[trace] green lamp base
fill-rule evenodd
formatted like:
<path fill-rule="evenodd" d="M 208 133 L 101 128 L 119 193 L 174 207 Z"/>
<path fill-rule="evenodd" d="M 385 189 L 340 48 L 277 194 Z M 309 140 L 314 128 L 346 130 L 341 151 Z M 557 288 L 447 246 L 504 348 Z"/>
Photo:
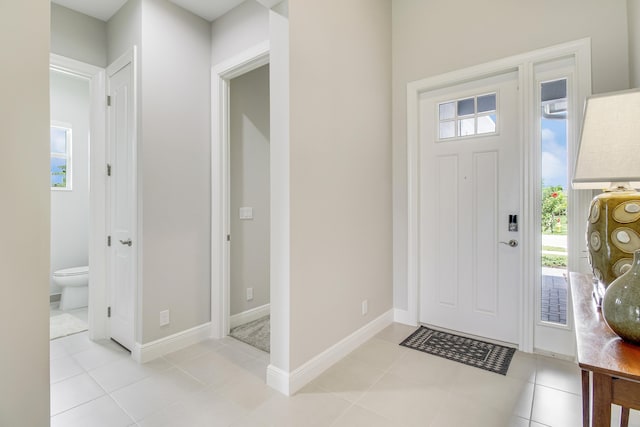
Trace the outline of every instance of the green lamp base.
<path fill-rule="evenodd" d="M 590 264 L 594 275 L 602 289 L 606 289 L 612 282 L 630 269 L 633 264 L 633 252 L 640 248 L 640 193 L 634 190 L 607 191 L 595 197 L 591 203 L 586 236 Z"/>

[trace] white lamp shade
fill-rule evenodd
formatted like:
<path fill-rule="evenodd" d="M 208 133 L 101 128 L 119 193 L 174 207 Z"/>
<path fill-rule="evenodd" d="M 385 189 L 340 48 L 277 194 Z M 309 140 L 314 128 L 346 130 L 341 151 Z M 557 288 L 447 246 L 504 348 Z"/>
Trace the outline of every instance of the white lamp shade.
<path fill-rule="evenodd" d="M 579 150 L 572 185 L 574 189 L 605 189 L 621 183 L 627 184 L 633 188 L 640 188 L 640 89 L 589 97 L 586 101 Z"/>

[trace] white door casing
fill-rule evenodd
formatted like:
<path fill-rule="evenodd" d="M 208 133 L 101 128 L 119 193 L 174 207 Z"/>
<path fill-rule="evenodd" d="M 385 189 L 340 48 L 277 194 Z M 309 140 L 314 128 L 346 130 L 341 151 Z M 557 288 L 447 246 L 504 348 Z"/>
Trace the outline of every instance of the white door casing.
<path fill-rule="evenodd" d="M 422 94 L 420 98 L 420 293 L 420 322 L 506 342 L 518 343 L 518 306 L 520 295 L 520 246 L 512 247 L 498 242 L 519 241 L 519 232 L 508 231 L 508 215 L 520 215 L 521 199 L 521 177 L 518 94 L 518 75 L 515 71 Z M 497 101 L 497 133 L 462 137 L 437 141 L 438 124 L 437 115 L 439 103 L 457 100 L 495 92 Z"/>
<path fill-rule="evenodd" d="M 135 341 L 135 321 L 137 278 L 137 250 L 138 244 L 136 232 L 137 204 L 136 189 L 137 185 L 136 172 L 136 128 L 134 50 L 120 58 L 107 68 L 107 93 L 110 99 L 107 111 L 107 153 L 109 177 L 107 183 L 108 226 L 110 237 L 107 277 L 110 312 L 110 337 L 128 349 L 133 350 Z"/>
<path fill-rule="evenodd" d="M 229 160 L 230 146 L 230 80 L 269 63 L 270 46 L 268 41 L 254 46 L 212 68 L 212 216 L 211 247 L 212 257 L 211 310 L 212 337 L 217 339 L 227 336 L 230 329 L 230 304 L 229 300 L 230 290 L 230 244 L 229 240 L 230 230 L 230 164 Z"/>
<path fill-rule="evenodd" d="M 520 134 L 523 144 L 520 162 L 523 169 L 522 191 L 523 202 L 519 220 L 521 257 L 520 282 L 523 286 L 518 304 L 518 345 L 520 350 L 530 352 L 534 350 L 534 329 L 537 315 L 535 311 L 536 289 L 535 275 L 540 271 L 539 256 L 539 221 L 534 220 L 539 203 L 535 189 L 539 184 L 539 145 L 535 138 L 536 117 L 535 88 L 535 69 L 537 65 L 563 58 L 573 58 L 575 69 L 576 105 L 582 105 L 591 91 L 591 73 L 590 38 L 575 41 L 537 50 L 444 74 L 414 81 L 407 84 L 407 173 L 408 177 L 407 198 L 408 213 L 407 224 L 407 310 L 395 309 L 395 318 L 398 322 L 414 325 L 420 321 L 420 235 L 420 190 L 419 111 L 421 94 L 433 90 L 500 74 L 517 69 L 519 82 Z M 588 202 L 591 197 L 583 191 L 570 191 L 568 218 L 573 227 L 579 228 L 587 214 Z M 578 266 L 585 239 L 577 232 L 570 232 L 569 243 L 569 265 Z M 581 109 L 575 109 L 575 120 L 580 123 L 582 114 Z M 569 158 L 570 164 L 573 156 L 570 149 Z"/>

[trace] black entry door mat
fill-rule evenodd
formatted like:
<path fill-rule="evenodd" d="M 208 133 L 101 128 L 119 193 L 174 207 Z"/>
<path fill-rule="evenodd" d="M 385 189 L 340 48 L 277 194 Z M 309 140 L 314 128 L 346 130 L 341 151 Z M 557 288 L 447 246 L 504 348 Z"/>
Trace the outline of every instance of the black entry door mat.
<path fill-rule="evenodd" d="M 422 325 L 421 327 L 404 340 L 400 345 L 434 355 L 499 374 L 506 375 L 516 349 L 431 329 Z"/>

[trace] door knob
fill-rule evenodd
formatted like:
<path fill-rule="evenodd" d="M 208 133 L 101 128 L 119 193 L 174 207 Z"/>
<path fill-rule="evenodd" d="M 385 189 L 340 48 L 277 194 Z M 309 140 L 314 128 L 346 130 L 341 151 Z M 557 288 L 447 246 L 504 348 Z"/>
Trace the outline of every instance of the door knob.
<path fill-rule="evenodd" d="M 518 245 L 518 241 L 513 239 L 507 242 L 503 241 L 500 241 L 499 243 L 507 245 L 511 247 L 517 247 Z"/>
<path fill-rule="evenodd" d="M 126 240 L 120 240 L 120 243 L 124 245 L 127 245 L 131 247 L 132 245 L 132 241 L 130 238 Z"/>

